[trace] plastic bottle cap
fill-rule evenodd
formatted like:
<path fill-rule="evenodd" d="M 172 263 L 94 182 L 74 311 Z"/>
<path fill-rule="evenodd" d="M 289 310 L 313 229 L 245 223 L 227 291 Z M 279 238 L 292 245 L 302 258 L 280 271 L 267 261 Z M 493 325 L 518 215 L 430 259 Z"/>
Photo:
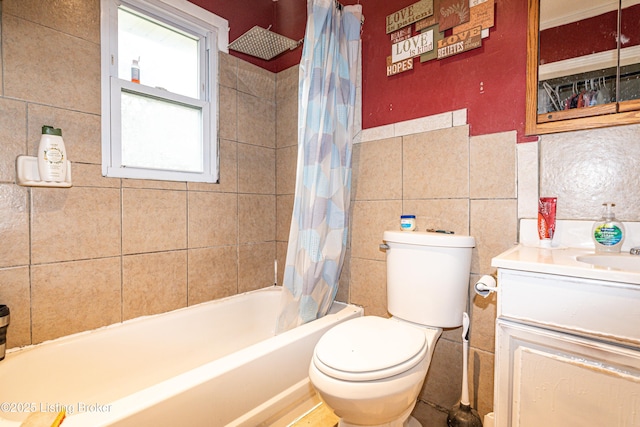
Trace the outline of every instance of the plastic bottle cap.
<path fill-rule="evenodd" d="M 42 127 L 42 134 L 54 135 L 58 136 L 62 136 L 62 130 L 59 128 L 55 128 L 51 126 L 45 125 L 43 126 Z"/>

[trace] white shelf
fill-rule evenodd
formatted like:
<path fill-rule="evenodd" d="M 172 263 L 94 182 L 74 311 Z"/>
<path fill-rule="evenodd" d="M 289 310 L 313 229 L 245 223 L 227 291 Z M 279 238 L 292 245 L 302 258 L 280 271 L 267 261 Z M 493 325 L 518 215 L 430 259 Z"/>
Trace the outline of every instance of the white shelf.
<path fill-rule="evenodd" d="M 539 66 L 539 81 L 543 81 L 555 78 L 570 76 L 577 74 L 602 70 L 603 69 L 618 67 L 618 53 L 615 49 L 579 57 L 562 60 L 545 64 Z M 620 49 L 620 66 L 625 66 L 635 64 L 640 53 L 640 46 L 634 46 Z"/>
<path fill-rule="evenodd" d="M 72 186 L 71 175 L 71 162 L 67 160 L 67 164 L 65 181 L 60 182 L 48 181 L 41 181 L 38 170 L 37 157 L 20 155 L 16 159 L 16 178 L 17 184 L 22 186 L 43 187 L 47 187 L 68 188 Z"/>

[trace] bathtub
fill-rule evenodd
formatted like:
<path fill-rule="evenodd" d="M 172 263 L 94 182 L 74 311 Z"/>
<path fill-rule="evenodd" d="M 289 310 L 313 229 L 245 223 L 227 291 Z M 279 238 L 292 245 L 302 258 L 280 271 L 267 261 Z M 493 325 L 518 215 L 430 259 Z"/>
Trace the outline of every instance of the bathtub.
<path fill-rule="evenodd" d="M 308 368 L 314 346 L 324 332 L 336 324 L 363 314 L 361 307 L 335 302 L 327 316 L 276 336 L 274 332 L 281 292 L 280 286 L 266 288 L 161 314 L 134 319 L 118 324 L 61 338 L 8 352 L 4 361 L 0 362 L 0 427 L 19 426 L 31 411 L 56 412 L 64 408 L 68 414 L 61 427 L 116 426 L 120 427 L 163 426 L 251 426 L 266 425 L 314 394 L 308 379 Z"/>

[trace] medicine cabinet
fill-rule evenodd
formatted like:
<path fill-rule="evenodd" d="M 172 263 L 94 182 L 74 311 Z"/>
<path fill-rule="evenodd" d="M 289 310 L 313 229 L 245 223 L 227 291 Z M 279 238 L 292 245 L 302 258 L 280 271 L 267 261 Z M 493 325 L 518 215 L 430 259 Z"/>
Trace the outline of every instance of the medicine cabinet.
<path fill-rule="evenodd" d="M 530 135 L 560 132 L 636 123 L 640 122 L 640 0 L 528 0 L 527 70 L 526 105 L 526 133 Z"/>

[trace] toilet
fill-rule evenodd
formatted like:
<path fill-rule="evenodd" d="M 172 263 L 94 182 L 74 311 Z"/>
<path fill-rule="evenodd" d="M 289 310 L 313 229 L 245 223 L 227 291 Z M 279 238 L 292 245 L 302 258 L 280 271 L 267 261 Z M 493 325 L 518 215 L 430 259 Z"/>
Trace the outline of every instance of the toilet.
<path fill-rule="evenodd" d="M 472 249 L 475 245 L 475 238 L 468 236 L 430 232 L 385 231 L 383 236 L 387 270 L 387 308 L 392 317 L 363 316 L 341 323 L 325 333 L 316 345 L 309 370 L 310 380 L 320 397 L 340 419 L 339 427 L 363 426 L 392 427 L 421 427 L 420 423 L 410 416 L 425 379 L 437 341 L 444 328 L 460 327 L 467 302 Z"/>

